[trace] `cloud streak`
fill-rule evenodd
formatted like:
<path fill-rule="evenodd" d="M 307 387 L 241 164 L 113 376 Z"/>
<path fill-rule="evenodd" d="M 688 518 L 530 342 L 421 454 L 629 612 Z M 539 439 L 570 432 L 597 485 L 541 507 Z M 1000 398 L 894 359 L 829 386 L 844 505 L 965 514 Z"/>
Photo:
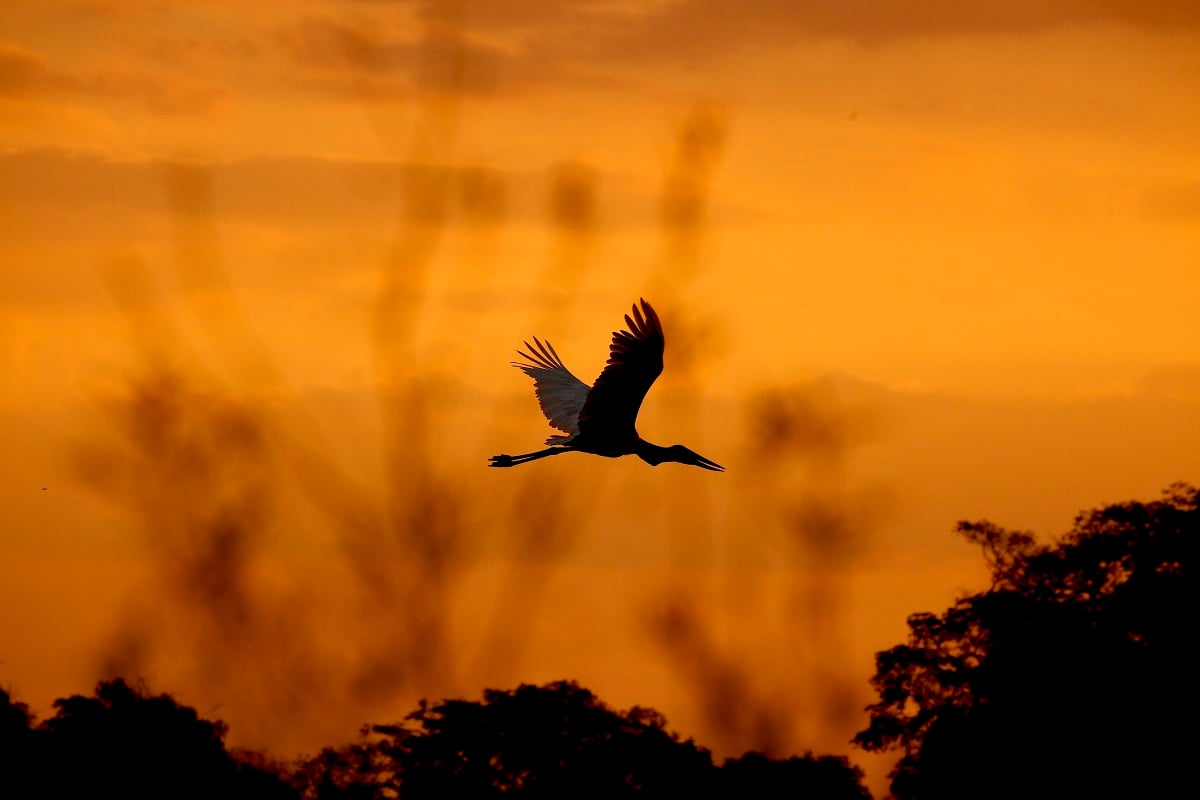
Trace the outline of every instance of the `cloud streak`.
<path fill-rule="evenodd" d="M 887 0 L 850 0 L 838 3 L 779 3 L 768 0 L 749 0 L 735 4 L 722 0 L 686 0 L 664 6 L 643 18 L 626 41 L 626 47 L 652 40 L 664 46 L 648 51 L 684 55 L 725 50 L 744 46 L 789 45 L 810 37 L 838 37 L 874 45 L 910 38 L 999 33 L 1025 33 L 1062 26 L 1112 23 L 1164 30 L 1200 27 L 1200 8 L 1190 3 L 1166 0 L 1144 3 L 1103 0 L 1073 0 L 1050 4 L 1027 0 L 1004 2 L 966 2 L 962 0 L 936 0 L 915 5 L 894 3 Z"/>
<path fill-rule="evenodd" d="M 150 74 L 115 71 L 101 71 L 85 74 L 56 69 L 41 55 L 9 43 L 0 42 L 0 97 L 31 99 L 48 97 L 73 101 L 94 102 L 111 101 L 133 105 L 157 115 L 170 116 L 207 116 L 222 107 L 229 96 L 221 87 L 194 81 L 178 80 L 169 81 Z"/>
<path fill-rule="evenodd" d="M 564 65 L 617 66 L 630 62 L 665 61 L 695 61 L 754 48 L 787 48 L 809 40 L 836 38 L 867 45 L 883 45 L 912 39 L 995 34 L 1025 34 L 1065 27 L 1110 24 L 1161 32 L 1200 31 L 1200 6 L 1181 0 L 1153 0 L 1144 3 L 1124 0 L 1070 0 L 1050 4 L 1029 0 L 968 2 L 964 0 L 935 0 L 918 4 L 899 4 L 886 0 L 849 0 L 837 3 L 780 3 L 773 0 L 681 0 L 631 7 L 584 0 L 555 4 L 552 11 L 534 0 L 508 0 L 498 3 L 468 3 L 460 16 L 448 19 L 465 30 L 519 32 L 523 50 L 551 71 Z M 447 18 L 436 11 L 441 4 L 417 3 L 425 17 L 445 22 Z"/>
<path fill-rule="evenodd" d="M 425 92 L 491 96 L 575 87 L 615 87 L 646 79 L 630 68 L 702 63 L 744 52 L 781 51 L 821 40 L 836 39 L 872 46 L 957 36 L 1018 35 L 1076 26 L 1115 25 L 1161 33 L 1200 32 L 1200 5 L 1172 0 L 1137 3 L 1108 0 L 1072 0 L 1049 4 L 1025 0 L 975 3 L 941 0 L 911 6 L 879 0 L 848 0 L 842 3 L 779 3 L 768 0 L 684 0 L 632 6 L 585 0 L 547 5 L 524 0 L 454 4 L 369 2 L 307 6 L 307 16 L 270 14 L 255 22 L 224 18 L 225 8 L 207 9 L 201 15 L 217 35 L 183 35 L 176 30 L 188 22 L 181 11 L 166 7 L 151 25 L 140 15 L 125 19 L 119 40 L 129 45 L 119 52 L 127 67 L 86 75 L 63 70 L 24 44 L 0 44 L 0 95 L 107 99 L 137 105 L 159 115 L 206 115 L 246 94 L 297 91 L 384 102 L 408 101 Z"/>
<path fill-rule="evenodd" d="M 415 92 L 457 92 L 470 97 L 559 85 L 565 79 L 585 80 L 586 76 L 550 44 L 556 38 L 551 30 L 542 28 L 526 42 L 500 36 L 493 29 L 473 29 L 434 20 L 418 30 L 381 23 L 352 22 L 333 16 L 313 16 L 278 28 L 270 38 L 286 60 L 310 74 L 309 84 L 317 77 L 340 77 L 344 80 L 326 85 L 350 90 L 367 97 L 406 97 Z"/>
<path fill-rule="evenodd" d="M 0 154 L 0 183 L 7 187 L 0 204 L 13 217 L 0 230 L 17 240 L 63 237 L 62 219 L 78 221 L 68 238 L 111 236 L 114 225 L 136 224 L 137 219 L 166 212 L 165 177 L 180 167 L 199 167 L 211 173 L 216 211 L 222 222 L 270 226 L 299 224 L 321 227 L 376 225 L 400 222 L 402 186 L 444 175 L 448 181 L 449 213 L 471 225 L 502 216 L 509 221 L 541 222 L 548 214 L 539 198 L 552 191 L 561 177 L 556 167 L 520 171 L 476 164 L 447 166 L 381 159 L 341 159 L 302 155 L 267 156 L 215 162 L 192 162 L 168 159 L 117 160 L 96 152 L 41 148 Z M 653 187 L 642 190 L 597 169 L 594 181 L 605 190 L 591 200 L 591 223 L 620 227 L 654 225 Z M 432 223 L 442 219 L 442 210 L 415 205 L 404 218 L 411 223 Z M 722 212 L 744 216 L 745 212 L 722 207 Z"/>

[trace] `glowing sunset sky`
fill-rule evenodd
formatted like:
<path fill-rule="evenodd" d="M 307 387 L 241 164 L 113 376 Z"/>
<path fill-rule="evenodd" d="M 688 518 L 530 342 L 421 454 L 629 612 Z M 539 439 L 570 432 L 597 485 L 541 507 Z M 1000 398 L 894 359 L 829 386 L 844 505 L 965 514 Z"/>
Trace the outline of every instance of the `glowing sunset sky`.
<path fill-rule="evenodd" d="M 960 517 L 1057 534 L 1080 508 L 1155 494 L 1168 483 L 1200 476 L 1200 5 L 1188 2 L 779 2 L 710 0 L 433 3 L 378 0 L 9 2 L 0 11 L 0 558 L 0 682 L 36 708 L 121 666 L 231 722 L 233 741 L 287 751 L 333 742 L 409 708 L 416 697 L 572 677 L 615 705 L 655 705 L 681 733 L 727 753 L 762 744 L 851 754 L 848 737 L 864 723 L 872 652 L 900 642 L 907 613 L 940 609 L 979 579 L 976 556 L 949 533 Z M 272 504 L 238 574 L 251 610 L 210 618 L 172 590 L 170 564 L 192 545 L 137 529 L 172 517 L 145 496 L 170 497 L 172 472 L 122 450 L 111 412 L 162 363 L 189 382 L 188 409 L 243 408 L 268 442 Z M 643 410 L 641 434 L 665 445 L 681 440 L 729 468 L 727 475 L 572 455 L 505 472 L 484 468 L 490 454 L 534 450 L 547 433 L 525 377 L 506 365 L 523 338 L 549 337 L 572 371 L 590 381 L 603 365 L 609 333 L 640 295 L 656 304 L 667 333 L 667 369 Z M 312 511 L 314 458 L 352 484 L 313 504 L 410 510 L 434 495 L 469 534 L 436 592 L 377 594 L 369 616 L 354 604 L 364 580 L 337 515 Z M 382 626 L 403 629 L 424 602 L 439 604 L 441 666 L 364 677 Z M 687 670 L 708 662 L 751 701 L 791 708 L 787 723 L 719 722 L 697 698 L 714 680 Z M 321 686 L 337 714 L 302 713 L 272 688 L 295 679 L 278 635 L 322 651 L 297 687 Z M 854 545 L 807 550 L 788 537 L 798 509 L 827 508 Z M 558 504 L 555 546 L 521 549 L 529 504 Z M 212 640 L 252 665 L 215 680 L 194 654 Z M 419 385 L 422 442 L 380 401 Z M 116 489 L 86 467 L 99 463 L 162 479 Z M 186 631 L 237 617 L 241 632 L 196 641 Z M 770 407 L 810 425 L 794 437 L 771 421 Z M 402 549 L 373 551 L 380 562 L 409 558 Z"/>

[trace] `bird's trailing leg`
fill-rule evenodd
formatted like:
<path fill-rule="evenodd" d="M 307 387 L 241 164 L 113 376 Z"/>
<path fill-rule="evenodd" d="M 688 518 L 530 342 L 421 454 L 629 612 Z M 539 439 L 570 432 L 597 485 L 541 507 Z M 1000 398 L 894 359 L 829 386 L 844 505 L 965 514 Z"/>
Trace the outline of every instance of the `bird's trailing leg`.
<path fill-rule="evenodd" d="M 489 459 L 489 466 L 494 467 L 511 467 L 531 461 L 550 456 L 572 451 L 573 448 L 556 446 L 535 452 L 512 456 L 512 455 L 503 454 L 494 456 Z"/>

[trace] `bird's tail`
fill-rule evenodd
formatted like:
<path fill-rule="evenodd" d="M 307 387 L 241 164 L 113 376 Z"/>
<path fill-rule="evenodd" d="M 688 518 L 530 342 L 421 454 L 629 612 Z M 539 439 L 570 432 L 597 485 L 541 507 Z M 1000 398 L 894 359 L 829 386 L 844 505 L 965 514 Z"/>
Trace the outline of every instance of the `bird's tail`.
<path fill-rule="evenodd" d="M 564 445 L 570 442 L 575 437 L 572 435 L 551 435 L 545 440 L 545 444 L 550 445 Z"/>

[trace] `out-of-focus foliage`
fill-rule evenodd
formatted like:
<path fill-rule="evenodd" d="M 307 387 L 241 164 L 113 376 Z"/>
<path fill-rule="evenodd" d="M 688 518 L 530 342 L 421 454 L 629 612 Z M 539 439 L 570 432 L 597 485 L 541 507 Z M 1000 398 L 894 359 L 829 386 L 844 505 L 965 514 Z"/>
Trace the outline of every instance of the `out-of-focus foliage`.
<path fill-rule="evenodd" d="M 868 750 L 902 749 L 905 754 L 892 774 L 892 792 L 897 798 L 1119 796 L 1162 796 L 1169 787 L 1185 785 L 1195 713 L 1192 660 L 1197 637 L 1191 617 L 1196 595 L 1191 563 L 1200 534 L 1200 489 L 1176 484 L 1158 502 L 1117 504 L 1078 516 L 1074 529 L 1055 545 L 1038 545 L 1030 535 L 1008 532 L 989 523 L 960 523 L 959 534 L 982 547 L 993 576 L 990 590 L 965 597 L 941 615 L 917 614 L 909 618 L 909 642 L 879 654 L 873 683 L 880 700 L 870 707 L 871 723 L 855 740 Z"/>

